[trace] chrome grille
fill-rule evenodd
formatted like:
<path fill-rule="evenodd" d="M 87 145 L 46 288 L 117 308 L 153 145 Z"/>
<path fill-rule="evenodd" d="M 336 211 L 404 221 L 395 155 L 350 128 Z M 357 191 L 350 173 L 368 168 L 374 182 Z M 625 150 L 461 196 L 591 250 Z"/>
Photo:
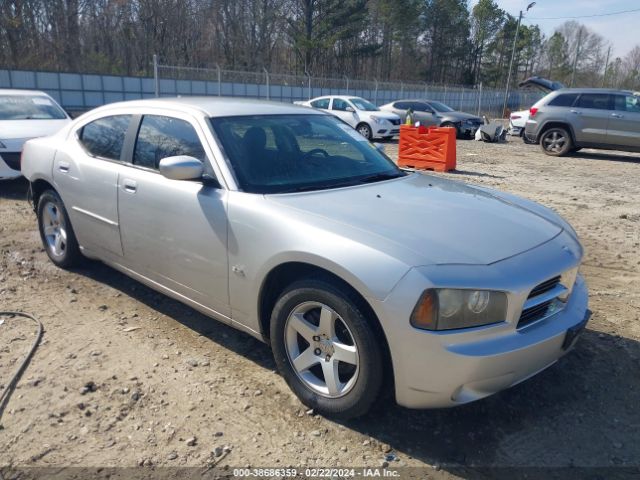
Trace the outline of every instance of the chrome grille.
<path fill-rule="evenodd" d="M 531 303 L 531 306 L 524 308 L 518 321 L 517 328 L 521 328 L 530 324 L 547 316 L 550 308 L 556 301 L 556 296 L 561 293 L 564 289 L 560 286 L 561 276 L 558 275 L 539 284 L 532 289 L 527 298 L 527 303 Z M 551 292 L 555 289 L 559 290 L 555 296 Z M 536 297 L 541 300 L 536 302 Z"/>

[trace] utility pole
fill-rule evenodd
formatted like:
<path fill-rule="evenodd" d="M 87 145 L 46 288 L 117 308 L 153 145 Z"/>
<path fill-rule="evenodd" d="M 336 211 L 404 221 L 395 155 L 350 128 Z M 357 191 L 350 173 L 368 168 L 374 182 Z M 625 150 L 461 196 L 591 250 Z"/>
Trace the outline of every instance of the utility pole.
<path fill-rule="evenodd" d="M 606 82 L 607 72 L 610 56 L 611 50 L 611 46 L 609 46 L 606 59 L 604 71 L 603 76 L 602 87 L 603 89 L 606 85 Z"/>
<path fill-rule="evenodd" d="M 507 108 L 511 78 L 511 74 L 514 60 L 519 30 L 520 26 L 523 16 L 523 11 L 520 11 L 513 43 L 512 53 L 508 72 L 507 83 L 505 89 L 505 94 L 502 113 L 503 117 L 505 115 Z M 526 11 L 528 12 L 537 2 L 531 2 L 527 7 Z"/>
<path fill-rule="evenodd" d="M 571 79 L 570 86 L 572 87 L 574 86 L 574 82 L 577 65 L 578 59 L 580 53 L 580 49 L 582 38 L 582 26 L 579 27 L 575 56 L 573 66 Z"/>

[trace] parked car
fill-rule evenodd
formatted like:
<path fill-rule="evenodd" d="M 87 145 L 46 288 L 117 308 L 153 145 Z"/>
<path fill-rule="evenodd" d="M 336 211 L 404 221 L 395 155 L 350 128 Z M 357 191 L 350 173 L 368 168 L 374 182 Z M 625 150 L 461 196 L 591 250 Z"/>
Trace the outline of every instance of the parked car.
<path fill-rule="evenodd" d="M 364 414 L 384 389 L 393 389 L 398 404 L 413 408 L 454 406 L 476 400 L 514 385 L 549 366 L 570 349 L 588 317 L 586 285 L 578 270 L 584 252 L 571 225 L 551 210 L 513 195 L 401 169 L 353 129 L 332 115 L 291 105 L 253 101 L 192 97 L 125 102 L 102 107 L 83 115 L 53 137 L 28 141 L 24 149 L 23 172 L 30 182 L 42 243 L 52 263 L 66 268 L 86 257 L 100 260 L 147 285 L 270 344 L 280 373 L 304 404 L 323 414 L 346 418 Z"/>
<path fill-rule="evenodd" d="M 325 111 L 341 119 L 355 129 L 363 136 L 369 140 L 376 138 L 382 138 L 388 140 L 399 134 L 400 118 L 396 115 L 381 111 L 378 107 L 363 98 L 351 96 L 323 96 L 307 101 L 293 102 L 299 105 L 308 106 Z"/>
<path fill-rule="evenodd" d="M 20 155 L 24 142 L 31 138 L 51 135 L 71 121 L 66 113 L 50 96 L 43 92 L 22 90 L 0 89 L 0 180 L 20 177 Z"/>
<path fill-rule="evenodd" d="M 552 92 L 536 103 L 530 110 L 530 117 L 526 124 L 525 133 L 527 139 L 540 145 L 544 153 L 554 156 L 561 156 L 583 148 L 609 149 L 635 152 L 640 151 L 640 94 L 629 91 L 608 89 L 584 89 L 563 89 Z"/>
<path fill-rule="evenodd" d="M 565 87 L 562 83 L 553 81 L 537 76 L 533 76 L 519 83 L 519 88 L 532 88 L 548 93 Z M 525 143 L 530 143 L 524 135 L 524 133 L 526 122 L 529 118 L 529 109 L 518 111 L 510 113 L 510 124 L 508 133 L 513 136 L 519 136 L 523 139 Z"/>
<path fill-rule="evenodd" d="M 410 108 L 413 112 L 413 117 L 414 121 L 419 121 L 421 125 L 432 126 L 452 127 L 457 129 L 457 136 L 463 136 L 470 137 L 474 136 L 477 129 L 483 124 L 483 120 L 476 115 L 463 112 L 457 111 L 441 102 L 417 99 L 419 100 L 400 100 L 381 106 L 381 110 L 391 112 L 400 116 L 402 123 L 406 121 L 407 112 Z"/>

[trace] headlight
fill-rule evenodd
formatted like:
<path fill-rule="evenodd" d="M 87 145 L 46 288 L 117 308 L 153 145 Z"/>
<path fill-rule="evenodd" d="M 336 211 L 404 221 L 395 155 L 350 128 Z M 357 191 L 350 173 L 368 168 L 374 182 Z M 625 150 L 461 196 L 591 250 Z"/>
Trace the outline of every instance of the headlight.
<path fill-rule="evenodd" d="M 372 118 L 370 119 L 376 123 L 381 124 L 383 124 L 384 123 L 386 119 L 380 117 L 374 116 L 373 115 L 369 118 Z"/>
<path fill-rule="evenodd" d="M 413 310 L 411 317 L 411 323 L 414 327 L 429 330 L 447 330 L 473 327 L 506 321 L 507 299 L 505 292 L 482 290 L 440 289 L 429 289 L 424 292 Z"/>
<path fill-rule="evenodd" d="M 559 300 L 565 303 L 567 302 L 571 294 L 577 278 L 579 267 L 576 267 L 572 269 L 565 272 L 561 275 L 560 284 L 567 289 L 565 292 L 558 296 Z"/>

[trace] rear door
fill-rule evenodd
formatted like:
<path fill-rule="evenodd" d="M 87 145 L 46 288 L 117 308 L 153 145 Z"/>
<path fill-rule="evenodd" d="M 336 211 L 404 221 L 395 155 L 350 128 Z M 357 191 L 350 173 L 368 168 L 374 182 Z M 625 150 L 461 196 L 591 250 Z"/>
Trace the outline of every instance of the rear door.
<path fill-rule="evenodd" d="M 168 179 L 159 173 L 158 166 L 162 158 L 179 155 L 187 155 L 203 161 L 205 172 L 215 177 L 210 161 L 211 155 L 200 124 L 189 116 L 176 112 L 169 115 L 143 114 L 129 161 L 119 178 L 117 191 L 123 250 L 126 263 L 137 272 L 205 307 L 228 317 L 230 313 L 228 298 L 227 225 L 226 204 L 226 190 L 201 180 L 185 181 Z"/>
<path fill-rule="evenodd" d="M 614 110 L 610 115 L 607 134 L 607 143 L 613 145 L 625 147 L 640 148 L 640 96 L 629 94 L 614 94 Z"/>
<path fill-rule="evenodd" d="M 106 116 L 90 121 L 70 134 L 75 137 L 66 143 L 56 154 L 53 167 L 53 178 L 67 208 L 76 235 L 81 246 L 100 255 L 111 254 L 117 257 L 122 255 L 118 217 L 117 189 L 119 169 L 123 162 L 123 147 L 125 138 L 132 116 L 123 114 Z"/>
<path fill-rule="evenodd" d="M 612 106 L 612 96 L 607 93 L 583 93 L 579 97 L 573 107 L 569 107 L 569 120 L 573 128 L 577 143 L 598 144 L 607 144 L 607 129 L 610 116 L 613 111 Z"/>

